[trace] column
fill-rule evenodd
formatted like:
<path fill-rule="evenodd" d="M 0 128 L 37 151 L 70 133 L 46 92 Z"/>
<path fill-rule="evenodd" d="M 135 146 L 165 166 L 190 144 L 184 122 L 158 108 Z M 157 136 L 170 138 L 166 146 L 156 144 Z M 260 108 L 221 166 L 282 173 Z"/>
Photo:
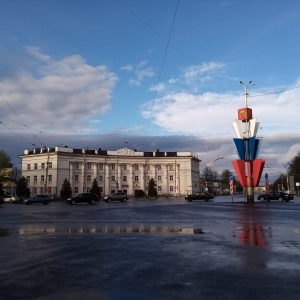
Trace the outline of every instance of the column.
<path fill-rule="evenodd" d="M 104 194 L 109 195 L 110 193 L 110 176 L 109 165 L 107 162 L 104 166 L 105 171 L 104 174 Z"/>

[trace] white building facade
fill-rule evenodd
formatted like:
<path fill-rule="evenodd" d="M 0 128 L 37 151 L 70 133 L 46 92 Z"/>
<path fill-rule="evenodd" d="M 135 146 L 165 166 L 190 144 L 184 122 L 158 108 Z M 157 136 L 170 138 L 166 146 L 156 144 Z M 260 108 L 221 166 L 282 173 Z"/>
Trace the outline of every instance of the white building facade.
<path fill-rule="evenodd" d="M 23 155 L 19 155 L 22 161 L 22 174 L 27 180 L 32 195 L 47 193 L 55 194 L 59 196 L 63 182 L 66 178 L 70 182 L 72 189 L 73 195 L 89 191 L 92 186 L 93 179 L 96 179 L 102 195 L 110 194 L 120 190 L 124 191 L 130 196 L 135 196 L 138 190 L 143 190 L 146 194 L 148 185 L 151 178 L 155 180 L 158 196 L 171 197 L 183 196 L 187 194 L 200 190 L 199 183 L 199 166 L 201 161 L 194 155 L 190 152 L 161 152 L 158 150 L 155 152 L 140 152 L 126 148 L 120 149 L 115 151 L 80 149 L 74 149 L 67 147 L 57 147 L 53 148 L 39 148 L 31 150 L 25 150 Z"/>

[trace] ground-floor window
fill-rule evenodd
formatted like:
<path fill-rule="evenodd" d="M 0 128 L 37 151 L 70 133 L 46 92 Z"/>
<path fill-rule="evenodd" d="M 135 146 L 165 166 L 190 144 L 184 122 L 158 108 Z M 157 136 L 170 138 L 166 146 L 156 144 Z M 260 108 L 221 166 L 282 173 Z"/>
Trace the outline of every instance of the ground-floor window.
<path fill-rule="evenodd" d="M 78 187 L 75 187 L 74 189 L 74 193 L 77 194 L 78 192 Z"/>

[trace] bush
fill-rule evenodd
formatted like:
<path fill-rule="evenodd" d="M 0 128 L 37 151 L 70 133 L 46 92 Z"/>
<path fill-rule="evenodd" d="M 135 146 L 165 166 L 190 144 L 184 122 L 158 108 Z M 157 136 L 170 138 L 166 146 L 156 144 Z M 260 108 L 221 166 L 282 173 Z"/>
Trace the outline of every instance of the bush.
<path fill-rule="evenodd" d="M 137 197 L 145 197 L 146 194 L 145 193 L 143 190 L 138 190 L 135 195 Z"/>

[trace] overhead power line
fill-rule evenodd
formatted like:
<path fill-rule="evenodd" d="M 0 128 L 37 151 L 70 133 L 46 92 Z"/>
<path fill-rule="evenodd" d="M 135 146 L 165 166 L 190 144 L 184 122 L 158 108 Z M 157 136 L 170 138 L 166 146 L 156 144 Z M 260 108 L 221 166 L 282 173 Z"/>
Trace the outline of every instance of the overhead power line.
<path fill-rule="evenodd" d="M 283 92 L 295 89 L 300 88 L 300 86 L 298 86 L 291 88 L 287 89 L 274 92 L 266 93 L 264 94 L 250 95 L 247 97 L 257 97 L 269 95 L 281 93 L 283 93 Z"/>

